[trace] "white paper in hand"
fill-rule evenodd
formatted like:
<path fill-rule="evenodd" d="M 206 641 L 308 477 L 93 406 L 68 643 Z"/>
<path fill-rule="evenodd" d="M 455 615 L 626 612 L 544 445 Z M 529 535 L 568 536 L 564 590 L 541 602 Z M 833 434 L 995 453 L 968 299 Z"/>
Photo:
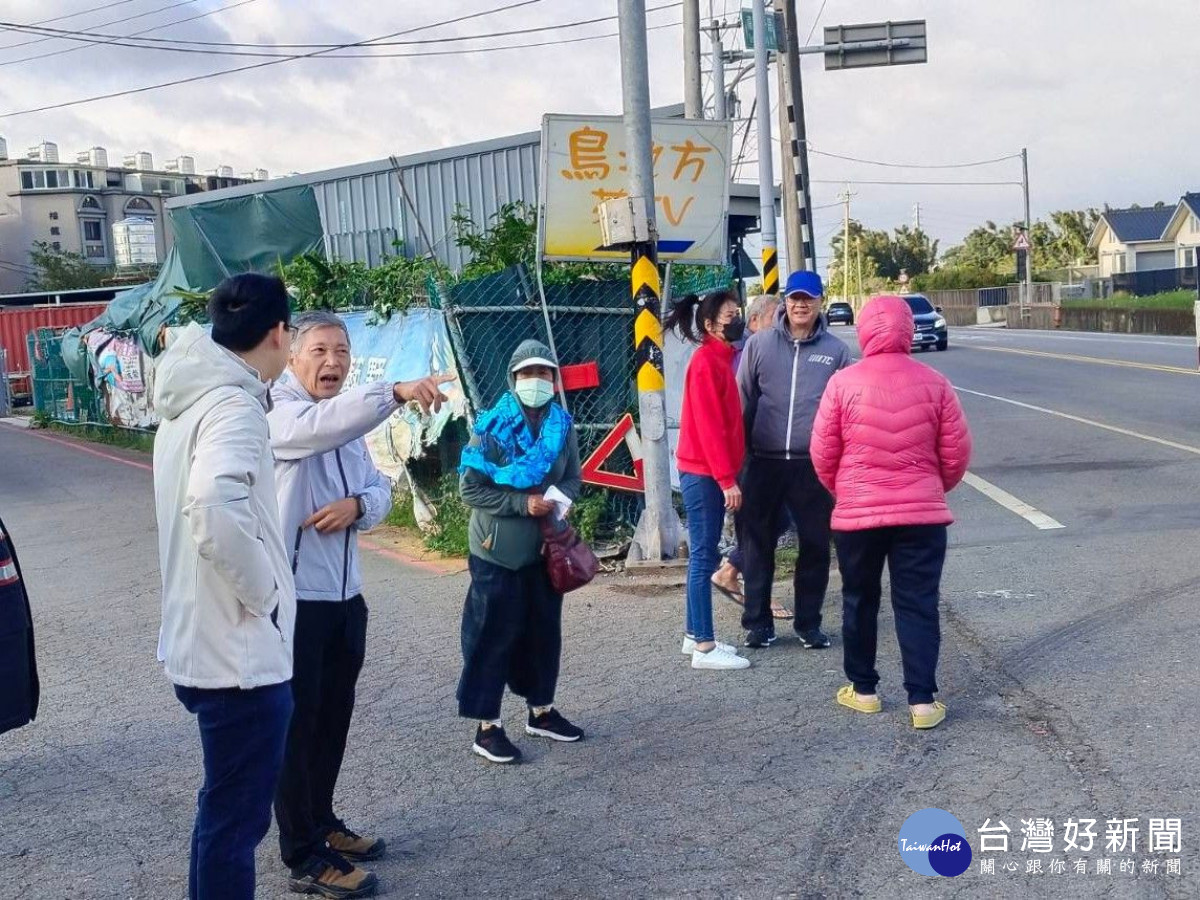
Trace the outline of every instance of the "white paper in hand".
<path fill-rule="evenodd" d="M 561 521 L 565 519 L 573 503 L 572 500 L 555 486 L 551 486 L 545 491 L 544 498 L 555 505 L 555 516 L 557 520 Z"/>

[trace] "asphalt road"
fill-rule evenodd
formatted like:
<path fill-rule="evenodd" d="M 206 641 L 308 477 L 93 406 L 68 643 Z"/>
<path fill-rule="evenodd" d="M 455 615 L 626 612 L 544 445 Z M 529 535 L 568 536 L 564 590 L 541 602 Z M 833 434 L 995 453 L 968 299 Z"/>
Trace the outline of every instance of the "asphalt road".
<path fill-rule="evenodd" d="M 549 746 L 521 736 L 528 763 L 512 768 L 488 766 L 467 753 L 472 726 L 454 718 L 458 620 L 466 577 L 409 566 L 376 552 L 363 555 L 372 615 L 369 650 L 340 793 L 341 810 L 354 827 L 387 837 L 396 852 L 375 867 L 389 896 L 602 897 L 1188 897 L 1200 894 L 1196 805 L 1196 704 L 1200 523 L 1200 465 L 1194 344 L 1187 340 L 954 329 L 949 352 L 920 356 L 956 383 L 976 436 L 975 483 L 953 493 L 956 523 L 943 586 L 943 650 L 939 679 L 951 716 L 936 732 L 916 733 L 908 726 L 890 617 L 881 630 L 882 716 L 857 717 L 832 703 L 841 678 L 836 589 L 825 607 L 834 649 L 807 653 L 786 637 L 741 673 L 695 673 L 678 652 L 682 593 L 609 580 L 568 597 L 560 707 L 590 732 L 583 744 Z M 16 539 L 34 602 L 43 685 L 43 713 L 34 726 L 0 737 L 0 897 L 175 898 L 185 896 L 188 838 L 200 768 L 196 731 L 155 664 L 159 585 L 147 460 L 0 425 L 0 508 Z M 948 810 L 962 822 L 977 859 L 958 879 L 932 879 L 906 869 L 896 850 L 900 825 L 927 806 Z M 1146 845 L 1150 818 L 1182 818 L 1181 851 L 1152 853 Z M 1066 819 L 1097 818 L 1098 847 L 1090 853 L 1062 851 Z M 260 897 L 287 897 L 271 834 L 260 851 Z M 1136 852 L 1104 851 L 1106 819 L 1139 819 Z M 1054 821 L 1053 853 L 1022 852 L 1022 818 Z M 979 854 L 984 820 L 1011 828 L 1010 852 Z M 717 606 L 721 636 L 736 636 L 736 609 L 723 601 Z M 505 708 L 510 734 L 520 734 L 521 708 L 510 700 Z M 1167 859 L 1181 859 L 1181 875 L 1165 875 Z M 995 860 L 995 875 L 980 873 L 979 858 Z M 1096 862 L 1108 858 L 1115 874 L 1096 874 Z M 1131 858 L 1138 874 L 1119 872 Z"/>

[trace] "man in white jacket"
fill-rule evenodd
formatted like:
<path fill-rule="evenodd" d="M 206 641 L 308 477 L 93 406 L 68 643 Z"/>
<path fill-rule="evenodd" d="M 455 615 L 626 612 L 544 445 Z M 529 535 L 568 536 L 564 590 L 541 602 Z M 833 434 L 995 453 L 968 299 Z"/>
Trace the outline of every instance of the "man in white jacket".
<path fill-rule="evenodd" d="M 354 833 L 334 812 L 333 800 L 355 702 L 355 688 L 365 655 L 367 612 L 358 560 L 357 533 L 378 526 L 391 508 L 391 483 L 376 470 L 363 437 L 410 400 L 436 409 L 444 399 L 436 376 L 413 382 L 367 384 L 341 392 L 352 362 L 346 324 L 333 313 L 317 311 L 300 315 L 295 322 L 288 370 L 272 390 L 273 408 L 268 416 L 282 521 L 296 583 L 295 673 L 292 684 L 295 704 L 275 806 L 282 860 L 291 871 L 291 889 L 335 898 L 364 897 L 375 890 L 377 878 L 355 864 L 382 857 L 386 842 Z"/>
<path fill-rule="evenodd" d="M 153 401 L 161 419 L 154 446 L 154 481 L 163 595 L 159 656 L 182 704 L 198 718 L 205 772 L 191 844 L 189 896 L 193 900 L 248 900 L 255 895 L 255 849 L 267 832 L 293 702 L 290 688 L 295 592 L 279 517 L 267 423 L 268 383 L 283 372 L 289 348 L 289 305 L 281 280 L 247 273 L 222 281 L 209 299 L 212 337 L 197 325 L 188 326 L 165 353 L 158 369 Z"/>

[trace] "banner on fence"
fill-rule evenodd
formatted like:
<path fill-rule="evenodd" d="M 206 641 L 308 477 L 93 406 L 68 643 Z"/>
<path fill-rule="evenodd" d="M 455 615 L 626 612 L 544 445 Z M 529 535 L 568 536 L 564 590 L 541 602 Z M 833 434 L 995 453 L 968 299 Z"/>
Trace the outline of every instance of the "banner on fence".
<path fill-rule="evenodd" d="M 627 196 L 628 172 L 624 126 L 622 116 L 582 116 L 548 115 L 543 117 L 541 202 L 544 208 L 541 252 L 545 258 L 569 260 L 628 260 L 627 251 L 602 251 L 599 212 L 601 202 Z M 731 131 L 728 122 L 655 118 L 652 123 L 656 219 L 659 235 L 659 259 L 723 265 L 727 257 L 727 219 L 729 200 Z"/>
<path fill-rule="evenodd" d="M 455 363 L 442 311 L 421 308 L 379 322 L 371 312 L 343 313 L 351 344 L 351 365 L 346 387 L 377 381 L 412 381 L 435 373 L 455 372 Z M 462 385 L 456 381 L 442 386 L 449 399 L 439 413 L 423 416 L 419 410 L 402 409 L 368 436 L 367 443 L 377 467 L 392 480 L 402 483 L 401 468 L 406 461 L 423 455 L 424 449 L 435 444 L 451 419 L 466 415 L 466 398 Z"/>

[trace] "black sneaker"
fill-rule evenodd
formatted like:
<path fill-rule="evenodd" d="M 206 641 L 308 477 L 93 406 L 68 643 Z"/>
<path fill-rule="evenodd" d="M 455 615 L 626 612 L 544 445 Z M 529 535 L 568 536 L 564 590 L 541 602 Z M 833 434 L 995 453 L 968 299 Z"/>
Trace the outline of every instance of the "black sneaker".
<path fill-rule="evenodd" d="M 527 734 L 548 738 L 560 742 L 573 742 L 581 740 L 584 736 L 584 731 L 571 723 L 553 707 L 546 712 L 536 717 L 531 709 L 525 730 Z"/>
<path fill-rule="evenodd" d="M 477 729 L 472 749 L 474 753 L 494 763 L 504 764 L 519 762 L 522 756 L 521 752 L 507 737 L 502 727 L 496 726 L 486 729 L 480 725 Z"/>
<path fill-rule="evenodd" d="M 762 629 L 760 630 L 749 630 L 746 634 L 744 645 L 749 648 L 760 648 L 764 649 L 770 647 L 776 640 L 776 636 L 773 631 Z"/>
<path fill-rule="evenodd" d="M 801 646 L 806 649 L 823 649 L 831 647 L 831 640 L 818 628 L 802 632 L 798 632 Z"/>

